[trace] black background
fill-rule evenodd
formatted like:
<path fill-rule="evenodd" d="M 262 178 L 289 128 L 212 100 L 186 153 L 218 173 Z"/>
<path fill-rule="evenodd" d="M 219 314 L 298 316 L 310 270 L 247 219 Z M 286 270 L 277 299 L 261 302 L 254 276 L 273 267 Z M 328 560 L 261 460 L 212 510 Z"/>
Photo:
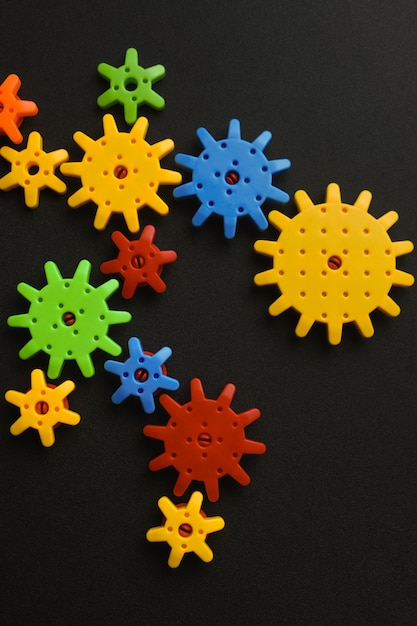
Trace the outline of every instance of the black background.
<path fill-rule="evenodd" d="M 253 480 L 247 488 L 226 477 L 221 480 L 219 502 L 203 501 L 206 514 L 223 516 L 227 527 L 207 538 L 215 557 L 209 565 L 188 554 L 176 571 L 167 567 L 168 545 L 147 543 L 146 530 L 161 523 L 158 497 L 171 494 L 177 473 L 172 469 L 151 473 L 147 462 L 162 451 L 162 444 L 142 436 L 145 423 L 166 423 L 167 415 L 161 406 L 149 417 L 132 398 L 117 407 L 110 400 L 118 379 L 103 370 L 106 353 L 94 352 L 95 377 L 84 380 L 74 362 L 67 363 L 59 380 L 74 379 L 76 388 L 69 397 L 71 408 L 83 417 L 77 428 L 60 427 L 53 448 L 42 448 L 35 430 L 13 438 L 8 431 L 19 410 L 1 399 L 0 456 L 0 572 L 1 623 L 9 625 L 134 625 L 251 623 L 301 625 L 412 625 L 417 623 L 417 456 L 415 288 L 392 288 L 391 295 L 403 310 L 398 318 L 372 313 L 375 336 L 366 340 L 349 324 L 338 347 L 328 346 L 323 325 L 316 324 L 304 340 L 293 335 L 298 316 L 293 310 L 272 319 L 266 310 L 277 294 L 273 287 L 255 288 L 252 276 L 270 266 L 270 261 L 252 251 L 256 238 L 277 239 L 273 227 L 261 234 L 250 221 L 240 220 L 234 241 L 224 240 L 221 220 L 212 216 L 199 230 L 190 225 L 198 200 L 174 201 L 170 185 L 159 190 L 171 209 L 165 218 L 146 208 L 139 215 L 142 227 L 149 222 L 157 226 L 156 245 L 177 251 L 178 261 L 164 269 L 165 295 L 142 289 L 128 302 L 118 292 L 109 299 L 110 308 L 132 311 L 132 323 L 111 327 L 110 334 L 127 353 L 127 339 L 135 334 L 150 352 L 169 344 L 168 373 L 182 382 L 174 396 L 181 404 L 189 400 L 189 379 L 200 376 L 208 397 L 216 397 L 228 381 L 238 387 L 232 406 L 237 412 L 258 406 L 262 417 L 246 429 L 247 437 L 266 443 L 265 456 L 246 455 L 241 462 Z M 165 110 L 139 109 L 150 120 L 149 143 L 172 137 L 177 147 L 161 164 L 175 170 L 175 152 L 200 153 L 195 131 L 203 125 L 218 139 L 226 136 L 229 119 L 240 118 L 243 138 L 251 141 L 267 128 L 274 135 L 264 154 L 270 159 L 289 158 L 293 167 L 273 182 L 291 195 L 304 188 L 315 203 L 323 202 L 326 186 L 334 181 L 340 184 L 343 200 L 352 204 L 362 189 L 373 191 L 370 211 L 376 218 L 394 208 L 401 218 L 389 232 L 392 240 L 417 239 L 417 7 L 414 0 L 231 1 L 94 2 L 3 2 L 0 6 L 0 81 L 13 72 L 21 77 L 20 98 L 36 101 L 40 113 L 23 121 L 24 142 L 19 148 L 3 137 L 0 144 L 23 149 L 30 131 L 40 131 L 46 152 L 65 147 L 76 162 L 84 155 L 71 136 L 78 129 L 95 139 L 102 136 L 102 114 L 95 101 L 108 85 L 95 71 L 99 62 L 122 65 L 127 47 L 138 48 L 140 65 L 164 64 L 167 76 L 154 87 L 166 100 Z M 117 255 L 109 234 L 118 229 L 129 235 L 122 217 L 114 216 L 103 233 L 93 229 L 94 204 L 70 210 L 66 197 L 80 187 L 79 179 L 64 178 L 69 190 L 63 197 L 45 189 L 36 210 L 25 207 L 21 188 L 0 195 L 1 275 L 0 286 L 1 396 L 9 389 L 27 390 L 33 368 L 47 369 L 47 357 L 42 353 L 25 362 L 17 354 L 29 337 L 26 330 L 8 328 L 7 316 L 28 311 L 28 302 L 15 291 L 20 280 L 40 288 L 46 283 L 42 265 L 51 258 L 68 278 L 83 257 L 93 262 L 91 283 L 96 286 L 109 279 L 98 270 L 101 262 Z M 398 268 L 416 274 L 416 253 L 398 259 Z M 122 131 L 127 130 L 121 106 L 110 109 Z M 297 210 L 292 200 L 279 209 L 292 218 Z M 1 159 L 0 176 L 9 172 L 9 163 Z M 202 485 L 194 483 L 182 500 Z M 265 213 L 277 205 L 265 203 Z"/>

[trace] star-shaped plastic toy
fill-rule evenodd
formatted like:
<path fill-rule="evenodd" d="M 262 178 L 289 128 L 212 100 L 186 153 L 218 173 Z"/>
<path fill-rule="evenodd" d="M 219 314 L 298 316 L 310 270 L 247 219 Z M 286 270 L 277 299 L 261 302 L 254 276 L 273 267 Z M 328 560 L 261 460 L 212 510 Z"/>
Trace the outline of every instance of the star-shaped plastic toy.
<path fill-rule="evenodd" d="M 130 356 L 126 361 L 122 362 L 107 360 L 104 365 L 105 370 L 119 376 L 121 384 L 111 398 L 114 403 L 119 404 L 129 396 L 138 397 L 146 413 L 154 413 L 155 407 L 154 394 L 159 390 L 176 390 L 179 386 L 178 380 L 167 376 L 164 363 L 172 355 L 172 349 L 166 346 L 162 348 L 155 354 L 144 352 L 140 341 L 137 337 L 131 337 L 128 342 Z"/>
<path fill-rule="evenodd" d="M 21 85 L 21 82 L 18 76 L 14 74 L 10 74 L 3 82 L 0 86 L 0 134 L 5 134 L 13 143 L 18 144 L 23 141 L 23 136 L 19 129 L 19 127 L 25 117 L 30 116 L 35 116 L 38 112 L 38 107 L 34 102 L 20 99 L 17 93 Z"/>
<path fill-rule="evenodd" d="M 8 191 L 18 186 L 22 187 L 24 191 L 25 204 L 32 209 L 38 207 L 40 191 L 47 187 L 60 194 L 65 193 L 67 188 L 64 182 L 54 174 L 55 168 L 68 159 L 68 152 L 64 149 L 59 149 L 48 153 L 43 150 L 43 140 L 41 135 L 34 130 L 29 136 L 26 149 L 18 151 L 8 146 L 3 146 L 0 150 L 0 155 L 11 163 L 11 171 L 0 179 L 0 190 Z"/>
<path fill-rule="evenodd" d="M 46 383 L 44 373 L 39 369 L 34 369 L 31 374 L 31 389 L 25 393 L 13 390 L 7 391 L 5 395 L 6 400 L 20 408 L 21 414 L 17 421 L 12 424 L 10 431 L 13 435 L 18 435 L 30 428 L 38 430 L 42 445 L 46 447 L 52 446 L 55 441 L 54 429 L 60 424 L 77 425 L 80 421 L 80 415 L 68 409 L 67 395 L 75 388 L 74 382 L 68 380 L 57 386 Z"/>
<path fill-rule="evenodd" d="M 100 267 L 101 271 L 106 274 L 119 273 L 124 280 L 122 291 L 122 296 L 128 300 L 134 296 L 137 287 L 148 285 L 160 294 L 166 290 L 166 285 L 160 276 L 164 265 L 177 260 L 177 253 L 172 250 L 160 250 L 153 242 L 156 230 L 150 223 L 144 228 L 140 237 L 136 240 L 132 241 L 127 238 L 119 231 L 112 232 L 111 238 L 119 250 L 118 258 L 103 262 Z"/>
<path fill-rule="evenodd" d="M 125 122 L 131 125 L 136 121 L 138 115 L 137 110 L 139 106 L 145 104 L 155 109 L 160 110 L 164 108 L 165 102 L 163 98 L 153 90 L 153 84 L 165 76 L 165 67 L 159 64 L 145 69 L 138 64 L 138 54 L 136 49 L 130 47 L 126 52 L 124 65 L 117 68 L 106 63 L 100 63 L 97 68 L 100 75 L 110 82 L 110 87 L 98 98 L 97 103 L 101 108 L 106 109 L 116 104 L 121 104 L 124 108 Z"/>
<path fill-rule="evenodd" d="M 225 523 L 221 516 L 207 517 L 201 509 L 203 495 L 196 490 L 191 496 L 187 504 L 176 506 L 168 497 L 164 496 L 159 499 L 158 505 L 165 518 L 164 525 L 149 529 L 146 535 L 147 540 L 151 542 L 167 542 L 171 548 L 168 564 L 171 568 L 178 568 L 186 552 L 194 552 L 203 562 L 209 562 L 213 560 L 213 552 L 206 542 L 206 537 L 210 533 L 224 529 Z"/>

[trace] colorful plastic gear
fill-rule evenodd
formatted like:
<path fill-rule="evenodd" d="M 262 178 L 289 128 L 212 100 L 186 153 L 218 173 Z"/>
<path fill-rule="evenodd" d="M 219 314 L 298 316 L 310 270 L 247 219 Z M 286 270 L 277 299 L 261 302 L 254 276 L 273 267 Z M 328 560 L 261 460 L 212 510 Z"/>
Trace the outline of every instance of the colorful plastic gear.
<path fill-rule="evenodd" d="M 161 215 L 166 215 L 169 211 L 168 205 L 156 194 L 160 184 L 178 184 L 181 180 L 181 173 L 161 168 L 159 160 L 173 150 L 174 142 L 169 138 L 152 145 L 144 140 L 148 127 L 148 120 L 144 117 L 139 118 L 129 133 L 119 132 L 113 115 L 107 114 L 103 117 L 104 136 L 95 141 L 80 131 L 74 133 L 74 139 L 85 152 L 82 162 L 63 163 L 60 170 L 67 176 L 81 177 L 82 187 L 67 200 L 70 207 L 78 207 L 90 201 L 98 205 L 93 227 L 99 230 L 104 230 L 112 213 L 122 213 L 130 232 L 139 232 L 138 211 L 146 205 Z"/>
<path fill-rule="evenodd" d="M 124 280 L 122 290 L 122 296 L 127 299 L 132 298 L 138 286 L 150 285 L 157 293 L 163 293 L 166 289 L 166 285 L 160 276 L 164 265 L 177 260 L 177 253 L 172 250 L 161 251 L 153 242 L 156 230 L 152 225 L 146 225 L 139 239 L 132 241 L 128 240 L 120 231 L 114 231 L 110 237 L 119 250 L 117 258 L 102 263 L 100 267 L 101 271 L 106 274 L 119 273 Z"/>
<path fill-rule="evenodd" d="M 269 308 L 270 315 L 276 316 L 291 307 L 301 314 L 295 332 L 298 337 L 305 337 L 315 322 L 321 322 L 327 325 L 328 340 L 332 345 L 341 343 L 343 324 L 353 322 L 364 337 L 372 337 L 374 330 L 369 314 L 377 308 L 389 316 L 397 316 L 401 309 L 388 295 L 392 286 L 411 286 L 415 280 L 411 274 L 396 269 L 396 257 L 413 251 L 412 241 L 392 242 L 386 231 L 399 219 L 396 211 L 390 211 L 377 219 L 367 213 L 372 197 L 369 191 L 362 191 L 352 206 L 342 202 L 339 185 L 332 183 L 327 187 L 326 202 L 315 206 L 304 190 L 294 194 L 299 213 L 292 219 L 277 211 L 272 211 L 269 216 L 270 223 L 281 232 L 277 241 L 256 241 L 255 251 L 273 258 L 273 268 L 255 275 L 256 285 L 276 284 L 281 292 L 279 297 Z"/>
<path fill-rule="evenodd" d="M 164 99 L 152 89 L 153 84 L 165 76 L 165 67 L 159 64 L 145 69 L 138 64 L 138 51 L 134 48 L 129 48 L 125 55 L 125 64 L 119 67 L 115 67 L 105 63 L 100 63 L 97 69 L 99 74 L 110 82 L 110 87 L 97 99 L 97 103 L 101 108 L 106 109 L 116 104 L 121 104 L 124 108 L 124 116 L 126 123 L 130 125 L 134 124 L 137 118 L 137 108 L 144 104 L 161 111 L 165 105 Z"/>
<path fill-rule="evenodd" d="M 27 148 L 17 151 L 10 147 L 4 145 L 0 150 L 0 155 L 11 163 L 11 171 L 0 179 L 0 189 L 6 192 L 20 185 L 24 190 L 25 204 L 32 209 L 38 207 L 40 191 L 47 187 L 58 193 L 62 194 L 66 192 L 67 186 L 54 173 L 56 167 L 61 164 L 69 158 L 68 152 L 62 148 L 48 153 L 43 151 L 43 138 L 38 132 L 34 131 L 28 136 Z"/>
<path fill-rule="evenodd" d="M 206 542 L 207 534 L 224 529 L 225 523 L 221 516 L 207 517 L 201 509 L 203 494 L 197 491 L 191 495 L 187 505 L 175 505 L 168 497 L 164 496 L 159 499 L 158 505 L 165 518 L 163 525 L 149 529 L 146 535 L 147 540 L 151 542 L 167 542 L 171 548 L 168 564 L 172 569 L 179 566 L 185 553 L 194 552 L 203 562 L 209 562 L 213 560 L 213 552 Z"/>
<path fill-rule="evenodd" d="M 63 278 L 56 264 L 49 260 L 44 266 L 47 283 L 42 289 L 38 290 L 24 282 L 18 284 L 17 291 L 31 303 L 28 313 L 10 316 L 7 321 L 10 327 L 27 327 L 32 337 L 20 351 L 19 356 L 23 359 L 28 359 L 41 350 L 49 355 L 48 376 L 54 379 L 60 376 L 65 360 L 75 360 L 84 377 L 94 376 L 95 370 L 90 354 L 98 348 L 114 356 L 121 354 L 121 347 L 107 336 L 109 325 L 127 322 L 132 319 L 129 312 L 109 310 L 106 300 L 118 287 L 118 280 L 112 279 L 96 288 L 88 283 L 92 266 L 88 260 L 81 260 L 72 278 Z"/>
<path fill-rule="evenodd" d="M 6 400 L 20 408 L 21 414 L 17 421 L 12 424 L 10 431 L 13 435 L 19 435 L 29 428 L 38 430 L 42 445 L 46 447 L 52 446 L 55 441 L 54 429 L 60 424 L 77 425 L 80 421 L 80 415 L 68 409 L 68 404 L 66 397 L 76 386 L 70 379 L 57 386 L 47 384 L 42 370 L 36 369 L 31 372 L 31 389 L 25 393 L 13 390 L 7 391 L 5 395 Z"/>
<path fill-rule="evenodd" d="M 130 396 L 139 397 L 144 411 L 149 414 L 155 411 L 154 395 L 159 389 L 172 390 L 178 390 L 179 382 L 175 379 L 167 376 L 164 366 L 165 361 L 171 356 L 172 350 L 168 346 L 161 348 L 156 354 L 150 354 L 143 351 L 140 340 L 136 337 L 131 337 L 128 342 L 129 352 L 129 358 L 123 362 L 108 360 L 104 363 L 105 370 L 119 376 L 121 384 L 112 396 L 112 400 L 115 404 L 119 404 Z"/>
<path fill-rule="evenodd" d="M 38 107 L 34 102 L 20 99 L 17 93 L 21 86 L 21 82 L 18 76 L 14 74 L 10 74 L 3 82 L 0 86 L 0 134 L 5 134 L 13 143 L 18 144 L 23 141 L 23 137 L 19 127 L 25 117 L 30 116 L 35 116 L 38 112 Z"/>
<path fill-rule="evenodd" d="M 242 485 L 249 485 L 250 476 L 244 471 L 239 462 L 243 454 L 263 454 L 266 448 L 264 444 L 246 439 L 244 429 L 249 424 L 255 421 L 260 415 L 259 409 L 253 409 L 237 414 L 230 407 L 236 389 L 233 384 L 227 384 L 216 400 L 206 399 L 200 379 L 196 378 L 190 382 L 191 401 L 181 406 L 167 394 L 161 395 L 160 402 L 171 416 L 166 426 L 147 425 L 144 429 L 144 435 L 164 441 L 165 451 L 149 463 L 149 469 L 156 471 L 172 465 L 179 473 L 174 489 L 174 494 L 180 496 L 185 492 L 192 480 L 203 481 L 209 501 L 216 501 L 219 497 L 218 479 L 228 474 Z"/>
<path fill-rule="evenodd" d="M 175 198 L 182 198 L 196 195 L 202 204 L 192 219 L 193 226 L 201 226 L 211 214 L 216 214 L 224 218 L 224 236 L 230 239 L 234 237 L 238 218 L 248 214 L 259 229 L 267 229 L 268 222 L 260 207 L 266 199 L 284 202 L 289 200 L 289 195 L 272 185 L 272 176 L 289 168 L 291 164 L 288 159 L 268 160 L 263 153 L 272 136 L 269 131 L 264 131 L 251 143 L 241 139 L 240 122 L 236 119 L 232 119 L 229 124 L 228 137 L 217 142 L 205 128 L 198 128 L 197 135 L 204 148 L 198 157 L 180 153 L 176 155 L 176 162 L 192 171 L 192 181 L 177 187 L 174 191 Z"/>

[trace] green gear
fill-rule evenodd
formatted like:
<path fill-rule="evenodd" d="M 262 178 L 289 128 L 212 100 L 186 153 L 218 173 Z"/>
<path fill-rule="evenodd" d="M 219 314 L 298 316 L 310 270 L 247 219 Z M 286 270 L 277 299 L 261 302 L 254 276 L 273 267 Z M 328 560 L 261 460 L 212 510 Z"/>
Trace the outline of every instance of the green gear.
<path fill-rule="evenodd" d="M 136 48 L 129 48 L 125 55 L 125 64 L 119 67 L 115 67 L 105 63 L 100 63 L 97 68 L 99 74 L 110 82 L 110 87 L 97 98 L 97 103 L 101 108 L 106 109 L 116 104 L 121 104 L 124 108 L 124 115 L 126 123 L 131 125 L 135 123 L 138 114 L 137 110 L 140 105 L 146 104 L 157 110 L 163 109 L 166 101 L 152 89 L 153 84 L 165 76 L 165 67 L 159 64 L 145 69 L 138 64 L 138 54 Z"/>
<path fill-rule="evenodd" d="M 63 278 L 56 264 L 48 260 L 44 266 L 47 283 L 42 289 L 38 290 L 24 282 L 18 284 L 17 289 L 30 303 L 29 312 L 10 316 L 7 321 L 9 326 L 28 328 L 32 338 L 20 349 L 19 356 L 23 359 L 28 359 L 41 350 L 49 355 L 48 375 L 52 380 L 60 376 L 65 360 L 75 360 L 84 377 L 94 376 L 95 370 L 90 354 L 98 348 L 114 356 L 121 354 L 121 347 L 107 336 L 109 325 L 131 321 L 130 312 L 109 310 L 106 300 L 119 286 L 118 281 L 114 279 L 110 280 L 96 288 L 90 285 L 88 281 L 91 273 L 91 262 L 81 259 L 72 278 Z"/>

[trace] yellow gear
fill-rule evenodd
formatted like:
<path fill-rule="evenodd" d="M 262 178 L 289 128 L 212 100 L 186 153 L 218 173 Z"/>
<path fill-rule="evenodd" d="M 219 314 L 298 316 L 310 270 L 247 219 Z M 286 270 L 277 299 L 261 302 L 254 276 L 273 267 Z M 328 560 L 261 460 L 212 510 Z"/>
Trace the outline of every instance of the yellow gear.
<path fill-rule="evenodd" d="M 295 332 L 298 337 L 305 337 L 315 321 L 327 324 L 328 339 L 331 344 L 337 344 L 341 341 L 343 324 L 353 322 L 364 337 L 372 337 L 374 330 L 369 314 L 377 308 L 389 316 L 397 316 L 401 309 L 388 294 L 392 286 L 411 286 L 414 282 L 414 276 L 396 268 L 396 257 L 413 251 L 412 241 L 391 241 L 387 231 L 398 219 L 398 214 L 392 210 L 377 219 L 367 212 L 372 198 L 370 191 L 362 191 L 352 206 L 342 202 L 339 185 L 332 183 L 327 187 L 326 202 L 315 206 L 306 192 L 301 190 L 296 192 L 295 199 L 299 212 L 292 220 L 276 209 L 267 216 L 272 225 L 281 232 L 277 241 L 255 241 L 255 251 L 273 258 L 273 268 L 256 275 L 254 279 L 256 285 L 276 284 L 282 294 L 269 307 L 270 314 L 276 316 L 291 307 L 301 314 Z"/>
<path fill-rule="evenodd" d="M 223 519 L 219 516 L 208 518 L 200 511 L 204 495 L 196 490 L 191 496 L 188 504 L 176 506 L 167 496 L 161 497 L 157 503 L 165 518 L 164 526 L 155 527 L 148 530 L 146 537 L 150 542 L 167 542 L 171 548 L 168 564 L 171 568 L 177 568 L 186 552 L 193 552 L 205 562 L 210 562 L 213 558 L 213 552 L 205 541 L 207 534 L 223 529 L 225 524 Z"/>
<path fill-rule="evenodd" d="M 12 424 L 10 431 L 13 435 L 18 435 L 29 428 L 37 429 L 42 443 L 46 448 L 51 446 L 55 443 L 54 427 L 60 424 L 77 425 L 80 420 L 80 415 L 68 409 L 65 401 L 66 397 L 76 386 L 72 381 L 68 380 L 55 387 L 47 385 L 43 371 L 35 368 L 31 374 L 31 389 L 25 393 L 13 390 L 8 390 L 5 395 L 6 400 L 20 408 L 21 414 L 17 421 Z"/>
<path fill-rule="evenodd" d="M 55 168 L 61 164 L 69 158 L 68 152 L 62 148 L 48 153 L 43 150 L 43 137 L 35 131 L 28 136 L 27 148 L 18 151 L 8 146 L 3 146 L 0 150 L 0 155 L 11 163 L 11 172 L 0 178 L 0 190 L 8 191 L 20 185 L 24 190 L 25 204 L 32 209 L 38 207 L 40 191 L 47 187 L 60 194 L 65 193 L 67 188 L 64 182 L 54 174 Z"/>
<path fill-rule="evenodd" d="M 138 119 L 129 133 L 119 132 L 114 118 L 110 113 L 103 116 L 104 136 L 95 141 L 80 131 L 74 133 L 74 140 L 86 152 L 81 162 L 66 163 L 60 168 L 64 175 L 81 177 L 82 187 L 67 200 L 70 207 L 78 207 L 90 201 L 94 202 L 98 206 L 93 226 L 100 231 L 104 229 L 113 213 L 122 213 L 130 232 L 139 232 L 138 210 L 146 206 L 165 216 L 169 210 L 168 205 L 156 194 L 160 184 L 176 184 L 182 182 L 181 174 L 175 171 L 160 168 L 160 160 L 174 149 L 174 142 L 169 138 L 152 145 L 144 140 L 148 127 L 148 121 L 144 116 Z"/>

